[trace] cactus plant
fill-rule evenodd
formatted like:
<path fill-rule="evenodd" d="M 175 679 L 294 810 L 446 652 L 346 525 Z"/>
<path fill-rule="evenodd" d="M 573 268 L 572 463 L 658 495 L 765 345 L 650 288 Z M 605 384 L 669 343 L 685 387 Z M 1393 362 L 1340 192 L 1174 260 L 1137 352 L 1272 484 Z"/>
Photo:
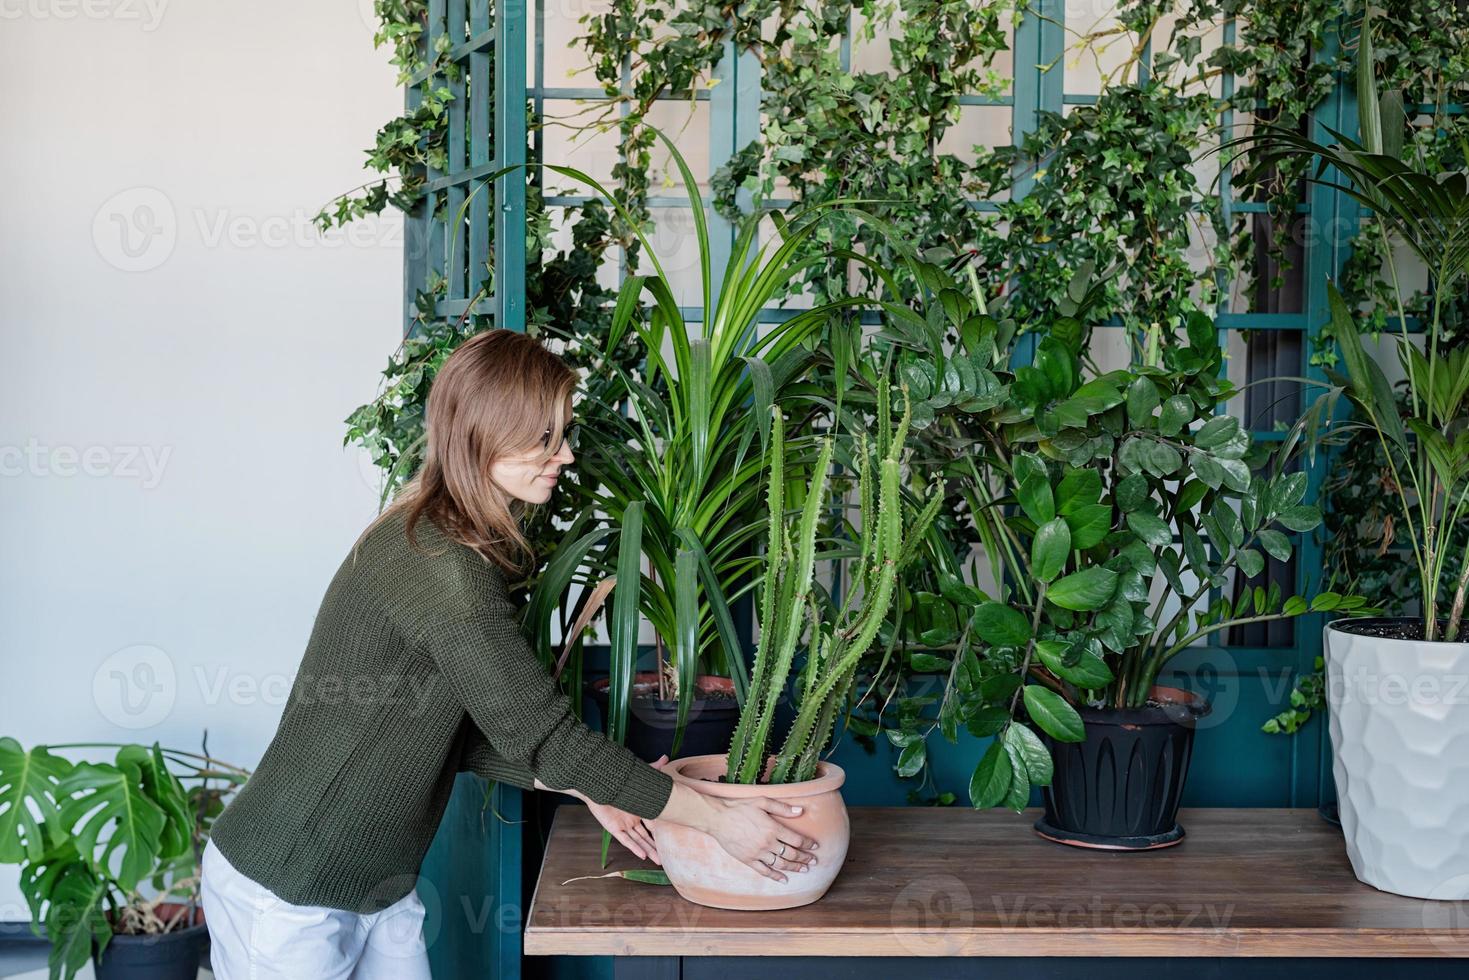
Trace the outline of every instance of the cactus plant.
<path fill-rule="evenodd" d="M 820 755 L 830 739 L 839 710 L 855 682 L 858 667 L 892 606 L 897 575 L 910 540 L 920 537 L 933 518 L 940 495 L 935 493 L 916 520 L 905 525 L 900 491 L 902 455 L 911 417 L 911 405 L 904 388 L 904 413 L 896 428 L 891 423 L 889 390 L 885 383 L 878 388 L 876 439 L 871 445 L 864 430 L 855 436 L 860 506 L 860 553 L 851 584 L 838 603 L 820 602 L 813 590 L 817 538 L 821 516 L 830 506 L 829 477 L 835 447 L 831 434 L 822 439 L 793 537 L 785 524 L 786 448 L 783 416 L 775 406 L 769 453 L 769 543 L 760 608 L 760 635 L 750 688 L 728 756 L 726 780 L 748 784 L 763 781 L 777 700 L 787 684 L 802 635 L 810 636 L 797 714 L 768 778 L 769 783 L 792 783 L 814 778 Z"/>

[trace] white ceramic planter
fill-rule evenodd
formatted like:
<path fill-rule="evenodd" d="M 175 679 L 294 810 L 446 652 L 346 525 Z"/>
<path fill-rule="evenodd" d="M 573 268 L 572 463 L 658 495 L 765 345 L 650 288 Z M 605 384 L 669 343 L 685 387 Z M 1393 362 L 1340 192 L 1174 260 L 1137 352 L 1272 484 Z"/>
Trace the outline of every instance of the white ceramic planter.
<path fill-rule="evenodd" d="M 1381 638 L 1350 633 L 1331 623 L 1325 628 L 1327 692 L 1334 773 L 1346 846 L 1353 869 L 1359 880 L 1385 891 L 1418 898 L 1457 900 L 1469 899 L 1469 642 L 1443 643 Z"/>

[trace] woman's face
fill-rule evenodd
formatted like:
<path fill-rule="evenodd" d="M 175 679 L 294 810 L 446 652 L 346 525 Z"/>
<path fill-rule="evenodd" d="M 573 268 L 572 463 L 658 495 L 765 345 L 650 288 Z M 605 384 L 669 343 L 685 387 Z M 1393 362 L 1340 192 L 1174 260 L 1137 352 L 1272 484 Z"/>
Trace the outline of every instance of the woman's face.
<path fill-rule="evenodd" d="M 548 428 L 542 438 L 541 443 L 520 454 L 502 457 L 491 464 L 490 475 L 498 486 L 513 497 L 530 504 L 543 504 L 549 499 L 562 467 L 571 465 L 575 459 L 570 444 L 571 427 L 569 423 L 565 431 L 553 432 Z M 557 449 L 548 459 L 544 454 L 552 448 Z"/>

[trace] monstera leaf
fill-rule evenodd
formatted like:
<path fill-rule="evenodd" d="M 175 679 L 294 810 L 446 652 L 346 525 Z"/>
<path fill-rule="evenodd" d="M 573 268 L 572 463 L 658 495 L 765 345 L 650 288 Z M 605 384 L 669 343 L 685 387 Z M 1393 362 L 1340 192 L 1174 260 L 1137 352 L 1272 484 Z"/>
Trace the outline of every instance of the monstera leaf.
<path fill-rule="evenodd" d="M 0 738 L 0 863 L 15 863 L 40 858 L 50 843 L 42 827 L 55 832 L 61 822 L 57 802 L 57 783 L 73 769 L 69 761 L 50 754 L 43 746 L 25 750 L 14 738 Z"/>
<path fill-rule="evenodd" d="M 170 860 L 191 851 L 194 816 L 189 805 L 185 788 L 176 776 L 168 770 L 160 745 L 156 742 L 150 749 L 140 745 L 125 745 L 118 753 L 118 765 L 136 764 L 140 773 L 143 790 L 164 812 L 166 819 L 159 841 L 159 860 Z"/>
<path fill-rule="evenodd" d="M 112 929 L 102 910 L 102 902 L 108 890 L 108 884 L 96 875 L 82 862 L 77 861 L 65 866 L 51 894 L 46 923 L 52 946 L 48 960 L 51 980 L 68 980 L 91 960 L 94 946 L 103 950 L 112 937 Z"/>
<path fill-rule="evenodd" d="M 68 980 L 90 960 L 94 941 L 104 948 L 113 932 L 101 909 L 108 889 L 107 883 L 92 872 L 79 855 L 71 838 L 63 839 L 23 867 L 19 885 L 31 910 L 33 934 L 40 935 L 43 921 L 52 946 L 49 962 L 51 980 Z"/>
<path fill-rule="evenodd" d="M 38 937 L 46 905 L 64 871 L 69 867 L 80 862 L 80 858 L 71 839 L 63 838 L 38 857 L 24 864 L 21 869 L 20 886 L 30 908 L 32 930 Z"/>
<path fill-rule="evenodd" d="M 163 808 L 145 793 L 142 771 L 135 759 L 120 751 L 117 766 L 87 763 L 79 764 L 58 786 L 59 795 L 66 797 L 61 807 L 61 822 L 76 839 L 78 852 L 99 875 L 114 878 L 124 891 L 133 891 L 140 880 L 150 874 L 160 854 L 160 844 L 168 818 Z M 121 858 L 115 871 L 112 866 L 114 852 L 121 850 Z"/>

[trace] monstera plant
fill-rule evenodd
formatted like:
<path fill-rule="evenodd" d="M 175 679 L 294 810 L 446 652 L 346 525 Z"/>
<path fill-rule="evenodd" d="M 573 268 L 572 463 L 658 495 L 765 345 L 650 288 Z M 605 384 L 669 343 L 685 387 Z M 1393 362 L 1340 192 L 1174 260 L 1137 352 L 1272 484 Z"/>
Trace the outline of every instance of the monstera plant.
<path fill-rule="evenodd" d="M 32 914 L 31 930 L 39 937 L 43 924 L 52 944 L 49 962 L 51 978 L 70 978 L 93 957 L 102 957 L 118 937 L 173 935 L 202 951 L 204 936 L 199 916 L 199 861 L 210 824 L 250 773 L 204 755 L 154 745 L 98 743 L 24 747 L 14 739 L 0 737 L 0 863 L 20 865 L 20 886 Z M 74 762 L 53 753 L 62 749 L 116 748 L 111 762 Z"/>

